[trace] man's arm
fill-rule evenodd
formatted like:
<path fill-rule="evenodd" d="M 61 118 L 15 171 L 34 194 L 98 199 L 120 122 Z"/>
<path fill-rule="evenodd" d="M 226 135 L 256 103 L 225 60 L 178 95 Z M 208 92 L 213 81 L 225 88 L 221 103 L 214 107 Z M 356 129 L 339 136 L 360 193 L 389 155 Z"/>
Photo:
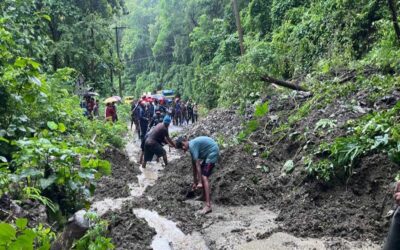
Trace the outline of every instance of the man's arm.
<path fill-rule="evenodd" d="M 201 174 L 200 176 L 201 170 L 201 160 L 192 160 L 193 173 L 193 177 L 194 181 L 192 187 L 194 189 L 196 189 L 199 184 L 200 181 L 201 183 Z"/>
<path fill-rule="evenodd" d="M 176 146 L 174 142 L 170 139 L 169 135 L 166 136 L 164 141 L 172 147 L 176 148 Z"/>

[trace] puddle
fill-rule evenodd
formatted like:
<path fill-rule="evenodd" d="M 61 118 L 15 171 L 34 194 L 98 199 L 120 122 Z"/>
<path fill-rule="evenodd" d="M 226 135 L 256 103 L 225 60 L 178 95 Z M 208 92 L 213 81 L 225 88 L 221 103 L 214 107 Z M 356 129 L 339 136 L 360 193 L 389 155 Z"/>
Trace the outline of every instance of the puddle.
<path fill-rule="evenodd" d="M 237 250 L 257 250 L 261 249 L 288 250 L 296 249 L 300 250 L 311 249 L 331 249 L 326 246 L 332 246 L 334 250 L 337 245 L 343 246 L 339 249 L 348 249 L 377 250 L 382 248 L 377 245 L 367 241 L 356 241 L 352 242 L 337 238 L 324 238 L 320 239 L 308 238 L 298 238 L 292 235 L 281 232 L 273 233 L 279 226 L 275 221 L 277 214 L 261 206 L 237 206 L 233 207 L 227 206 L 217 206 L 213 204 L 213 212 L 207 215 L 207 221 L 204 223 L 202 233 L 208 244 L 212 244 L 214 249 Z M 187 201 L 190 205 L 201 207 L 201 202 L 195 201 Z"/>
<path fill-rule="evenodd" d="M 114 211 L 119 209 L 122 207 L 123 203 L 127 201 L 132 199 L 131 197 L 128 197 L 124 198 L 116 198 L 118 199 L 107 198 L 103 200 L 94 202 L 91 206 L 91 209 L 95 210 L 99 216 L 105 215 L 104 214 L 108 211 Z"/>
<path fill-rule="evenodd" d="M 189 235 L 185 235 L 176 225 L 177 224 L 160 216 L 156 212 L 144 209 L 134 209 L 133 212 L 138 218 L 142 218 L 146 220 L 149 226 L 155 229 L 157 234 L 154 238 L 151 246 L 154 250 L 187 249 L 200 250 L 204 250 L 208 249 L 205 242 L 200 234 L 195 232 Z"/>
<path fill-rule="evenodd" d="M 369 242 L 351 242 L 339 239 L 324 239 L 302 238 L 298 238 L 283 232 L 272 234 L 272 235 L 266 239 L 253 241 L 239 246 L 237 249 L 240 250 L 256 250 L 263 249 L 286 250 L 291 249 L 302 250 L 319 249 L 317 250 L 331 249 L 348 249 L 371 250 L 375 250 L 382 249 L 376 245 Z M 341 247 L 339 248 L 336 244 L 340 243 Z"/>

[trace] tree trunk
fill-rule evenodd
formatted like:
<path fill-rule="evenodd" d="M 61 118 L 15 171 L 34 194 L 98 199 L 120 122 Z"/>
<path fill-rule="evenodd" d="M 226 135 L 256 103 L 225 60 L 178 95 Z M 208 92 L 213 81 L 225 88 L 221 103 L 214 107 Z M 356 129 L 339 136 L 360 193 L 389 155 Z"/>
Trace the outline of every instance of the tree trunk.
<path fill-rule="evenodd" d="M 243 36 L 243 32 L 241 24 L 240 16 L 237 3 L 237 0 L 232 0 L 232 4 L 235 17 L 236 23 L 237 28 L 238 32 L 240 47 L 241 55 L 243 56 L 245 52 L 244 47 Z"/>
<path fill-rule="evenodd" d="M 398 40 L 398 44 L 400 44 L 400 28 L 398 23 L 397 12 L 396 3 L 392 0 L 388 0 L 388 5 L 391 13 L 392 19 L 393 24 L 396 35 Z"/>
<path fill-rule="evenodd" d="M 277 85 L 281 86 L 295 90 L 299 91 L 303 91 L 305 92 L 308 90 L 298 85 L 296 85 L 292 83 L 285 81 L 273 78 L 273 77 L 268 76 L 264 76 L 260 78 L 262 79 L 261 80 L 266 82 L 273 83 Z"/>

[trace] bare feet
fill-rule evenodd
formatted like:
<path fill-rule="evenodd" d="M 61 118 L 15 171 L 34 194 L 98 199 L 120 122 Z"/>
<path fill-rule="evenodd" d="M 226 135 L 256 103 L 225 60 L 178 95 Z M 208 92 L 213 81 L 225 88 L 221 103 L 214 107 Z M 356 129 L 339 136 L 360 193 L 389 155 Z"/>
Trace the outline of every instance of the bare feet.
<path fill-rule="evenodd" d="M 199 212 L 201 215 L 205 215 L 212 212 L 211 206 L 206 206 Z"/>

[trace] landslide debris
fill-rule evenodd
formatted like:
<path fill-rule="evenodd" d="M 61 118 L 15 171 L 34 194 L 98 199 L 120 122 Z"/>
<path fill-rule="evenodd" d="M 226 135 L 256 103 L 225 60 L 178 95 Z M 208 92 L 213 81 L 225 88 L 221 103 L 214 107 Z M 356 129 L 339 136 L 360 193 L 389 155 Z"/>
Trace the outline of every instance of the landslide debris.
<path fill-rule="evenodd" d="M 103 176 L 97 185 L 95 192 L 95 200 L 97 200 L 108 197 L 111 198 L 120 198 L 129 196 L 129 189 L 128 184 L 133 182 L 137 182 L 137 176 L 140 172 L 137 165 L 136 167 L 132 162 L 131 163 L 125 153 L 117 149 L 113 149 L 109 148 L 104 154 L 104 159 L 110 161 L 112 165 L 112 174 L 109 176 Z"/>
<path fill-rule="evenodd" d="M 336 180 L 328 185 L 308 176 L 303 165 L 303 157 L 310 153 L 309 148 L 324 142 L 328 142 L 347 133 L 345 125 L 348 120 L 355 119 L 373 110 L 388 108 L 399 99 L 396 91 L 371 102 L 364 90 L 333 100 L 329 105 L 321 106 L 315 103 L 298 119 L 290 120 L 304 103 L 310 100 L 311 96 L 303 93 L 294 93 L 287 95 L 274 95 L 268 98 L 269 104 L 269 113 L 261 119 L 259 127 L 241 144 L 232 144 L 221 150 L 221 157 L 211 177 L 213 203 L 227 205 L 251 205 L 262 204 L 280 213 L 278 219 L 283 230 L 291 232 L 297 236 L 310 237 L 336 236 L 352 240 L 369 239 L 381 244 L 388 229 L 388 220 L 385 216 L 386 212 L 391 209 L 393 203 L 391 199 L 391 186 L 395 175 L 400 168 L 388 160 L 387 156 L 380 154 L 364 156 L 354 169 L 354 174 L 346 181 Z M 181 225 L 186 233 L 201 228 L 201 219 L 193 218 L 193 213 L 187 211 L 191 207 L 184 201 L 192 179 L 190 155 L 182 160 L 171 162 L 156 186 L 149 188 L 147 194 L 155 200 L 151 203 L 162 214 L 183 222 Z M 240 115 L 237 110 L 218 109 L 211 112 L 199 122 L 185 131 L 189 138 L 202 135 L 212 136 L 215 140 L 218 136 L 222 136 L 227 140 L 233 139 L 246 126 L 244 122 L 252 117 Z M 318 133 L 315 129 L 316 123 L 322 119 L 334 119 L 336 125 L 327 133 Z M 292 173 L 286 173 L 283 167 L 288 160 L 292 160 L 294 169 Z M 284 126 L 285 130 L 278 130 Z M 163 204 L 159 208 L 156 204 Z M 349 98 L 355 101 L 348 102 Z"/>
<path fill-rule="evenodd" d="M 114 211 L 109 211 L 101 217 L 109 222 L 109 236 L 116 247 L 116 249 L 151 249 L 150 246 L 155 233 L 154 229 L 150 227 L 145 220 L 136 217 L 136 216 L 132 211 L 132 205 L 128 202 L 128 204 L 123 205 L 121 209 Z M 137 176 L 140 172 L 137 166 L 130 162 L 125 153 L 117 149 L 109 149 L 105 154 L 105 158 L 112 163 L 112 176 L 103 176 L 100 180 L 97 186 L 94 199 L 98 202 L 107 198 L 120 198 L 129 197 L 130 195 L 128 184 L 137 182 Z"/>

